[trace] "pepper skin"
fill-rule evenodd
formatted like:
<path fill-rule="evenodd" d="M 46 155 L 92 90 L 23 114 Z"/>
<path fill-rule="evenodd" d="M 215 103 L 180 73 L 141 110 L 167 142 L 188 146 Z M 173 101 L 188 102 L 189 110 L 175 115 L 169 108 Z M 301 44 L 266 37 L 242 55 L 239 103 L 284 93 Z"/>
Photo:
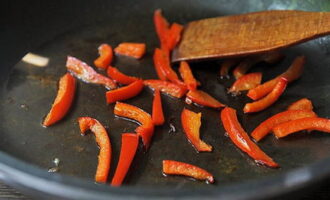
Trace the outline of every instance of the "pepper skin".
<path fill-rule="evenodd" d="M 183 60 L 180 64 L 179 71 L 182 78 L 184 82 L 189 90 L 196 90 L 198 83 L 196 79 L 194 77 L 190 67 L 188 63 L 184 61 Z"/>
<path fill-rule="evenodd" d="M 221 103 L 205 92 L 204 92 L 200 90 L 190 90 L 186 95 L 186 102 L 190 102 L 191 101 L 200 105 L 203 106 L 214 108 L 220 108 L 225 106 L 225 105 Z"/>
<path fill-rule="evenodd" d="M 130 76 L 128 76 L 119 71 L 117 68 L 109 66 L 107 70 L 107 73 L 109 77 L 118 83 L 125 85 L 131 84 L 132 83 L 140 79 L 138 79 L 138 78 Z"/>
<path fill-rule="evenodd" d="M 312 111 L 313 110 L 313 106 L 311 101 L 310 100 L 306 98 L 303 98 L 293 103 L 289 106 L 287 110 L 308 110 Z"/>
<path fill-rule="evenodd" d="M 152 120 L 155 126 L 156 125 L 163 125 L 165 121 L 163 112 L 161 98 L 160 92 L 157 88 L 154 92 L 154 97 L 152 107 Z"/>
<path fill-rule="evenodd" d="M 130 43 L 124 42 L 126 43 L 120 43 L 114 50 L 116 54 L 132 57 L 138 59 L 142 58 L 146 51 L 146 45 L 143 43 Z"/>
<path fill-rule="evenodd" d="M 174 97 L 179 98 L 183 97 L 186 93 L 187 92 L 187 88 L 186 87 L 182 87 L 178 85 L 167 81 L 157 80 L 144 80 L 144 84 L 147 86 L 148 86 L 154 90 L 157 89 L 169 95 Z"/>
<path fill-rule="evenodd" d="M 129 85 L 119 88 L 106 92 L 106 100 L 108 104 L 114 103 L 114 102 L 128 99 L 132 98 L 138 95 L 142 90 L 144 86 L 143 81 L 141 80 L 137 80 Z"/>
<path fill-rule="evenodd" d="M 113 51 L 111 46 L 107 44 L 101 44 L 98 49 L 100 56 L 94 61 L 94 65 L 99 68 L 102 69 L 106 70 L 107 68 L 111 63 L 113 59 Z"/>

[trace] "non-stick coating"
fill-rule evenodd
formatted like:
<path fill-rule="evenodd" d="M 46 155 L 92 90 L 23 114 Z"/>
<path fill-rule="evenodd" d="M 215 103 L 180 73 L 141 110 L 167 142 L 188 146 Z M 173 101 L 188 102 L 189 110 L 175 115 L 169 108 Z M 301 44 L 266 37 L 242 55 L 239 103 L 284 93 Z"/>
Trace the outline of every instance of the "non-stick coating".
<path fill-rule="evenodd" d="M 77 118 L 83 116 L 94 117 L 107 127 L 113 149 L 110 179 L 115 169 L 119 154 L 121 133 L 134 131 L 136 124 L 113 116 L 113 105 L 105 105 L 105 89 L 101 86 L 83 83 L 79 80 L 75 101 L 69 114 L 60 122 L 52 127 L 46 128 L 41 126 L 42 119 L 49 110 L 57 90 L 57 81 L 66 72 L 65 63 L 67 55 L 74 56 L 92 65 L 94 59 L 98 56 L 97 47 L 102 43 L 109 43 L 114 47 L 121 42 L 143 42 L 147 44 L 147 53 L 143 59 L 137 60 L 117 55 L 113 64 L 125 73 L 147 79 L 157 78 L 153 67 L 152 58 L 153 51 L 159 44 L 153 27 L 152 14 L 156 8 L 162 8 L 169 21 L 184 24 L 192 20 L 223 15 L 240 13 L 265 9 L 311 9 L 316 10 L 323 6 L 322 2 L 318 4 L 311 2 L 299 6 L 290 1 L 243 1 L 190 1 L 157 2 L 153 1 L 133 2 L 125 1 L 108 4 L 104 3 L 102 9 L 89 17 L 94 18 L 95 23 L 83 23 L 61 34 L 30 51 L 49 58 L 50 62 L 47 67 L 41 68 L 20 61 L 11 71 L 1 93 L 0 124 L 1 132 L 0 149 L 10 155 L 40 167 L 45 170 L 55 165 L 51 162 L 55 157 L 60 159 L 60 173 L 84 178 L 92 182 L 96 168 L 98 149 L 93 135 L 81 136 L 78 127 Z M 177 190 L 181 188 L 220 188 L 225 185 L 238 183 L 242 181 L 277 175 L 327 158 L 330 151 L 330 138 L 328 134 L 317 132 L 296 134 L 280 140 L 270 136 L 258 144 L 262 149 L 281 165 L 281 169 L 270 169 L 256 164 L 250 158 L 235 147 L 225 133 L 219 117 L 219 111 L 185 104 L 183 99 L 176 99 L 162 94 L 166 123 L 156 129 L 150 150 L 146 152 L 139 150 L 124 184 L 143 188 L 152 186 L 156 189 L 166 185 Z M 237 109 L 240 122 L 247 132 L 251 132 L 258 124 L 270 116 L 284 110 L 290 103 L 303 97 L 311 99 L 319 116 L 326 117 L 330 116 L 329 97 L 330 80 L 327 78 L 330 73 L 328 39 L 322 38 L 283 51 L 286 56 L 284 61 L 277 65 L 260 64 L 252 70 L 264 72 L 263 80 L 267 80 L 284 71 L 290 64 L 296 55 L 307 55 L 307 61 L 304 73 L 301 79 L 291 84 L 280 100 L 270 108 L 260 113 L 246 115 L 242 113 L 242 107 L 250 100 L 242 95 L 234 97 L 227 94 L 226 90 L 234 80 L 220 80 L 218 76 L 219 61 L 191 63 L 196 78 L 202 83 L 201 89 L 207 91 L 222 102 Z M 208 170 L 215 176 L 216 184 L 211 185 L 181 177 L 163 177 L 161 161 L 165 159 L 172 159 L 195 164 Z M 186 139 L 181 127 L 180 114 L 184 106 L 196 112 L 202 112 L 201 136 L 204 141 L 212 145 L 215 150 L 211 153 L 197 153 Z M 135 105 L 151 113 L 152 91 L 146 87 L 140 95 L 125 102 Z M 169 133 L 170 123 L 176 127 L 176 133 Z"/>

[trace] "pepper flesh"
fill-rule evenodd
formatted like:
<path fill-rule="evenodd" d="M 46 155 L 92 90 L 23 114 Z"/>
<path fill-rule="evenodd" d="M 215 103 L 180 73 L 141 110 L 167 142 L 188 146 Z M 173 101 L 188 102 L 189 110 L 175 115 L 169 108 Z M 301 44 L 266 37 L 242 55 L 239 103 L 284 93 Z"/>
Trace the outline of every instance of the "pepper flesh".
<path fill-rule="evenodd" d="M 300 56 L 296 58 L 295 59 L 289 68 L 283 73 L 275 78 L 264 83 L 260 85 L 255 88 L 248 91 L 247 96 L 254 100 L 260 99 L 272 91 L 278 81 L 281 77 L 283 77 L 287 79 L 289 83 L 297 79 L 302 75 L 304 66 L 306 60 L 305 56 Z"/>
<path fill-rule="evenodd" d="M 86 130 L 90 130 L 95 134 L 95 138 L 100 150 L 98 157 L 98 164 L 95 176 L 95 181 L 98 182 L 104 183 L 107 181 L 108 175 L 110 168 L 110 166 L 112 154 L 111 144 L 107 132 L 100 122 L 95 119 L 88 117 L 80 117 L 79 119 L 78 117 L 79 126 L 82 134 L 85 134 Z"/>
<path fill-rule="evenodd" d="M 117 68 L 109 66 L 107 70 L 107 72 L 108 76 L 114 80 L 115 81 L 121 84 L 127 85 L 132 83 L 140 79 L 138 79 L 138 78 L 126 75 L 119 71 Z"/>
<path fill-rule="evenodd" d="M 107 89 L 113 89 L 117 87 L 117 86 L 114 81 L 113 81 L 109 78 L 97 73 L 93 68 L 89 66 L 85 63 L 74 57 L 68 56 L 67 59 L 66 66 L 68 70 L 69 71 L 75 76 L 80 79 L 84 81 L 84 82 L 98 84 L 104 85 Z"/>
<path fill-rule="evenodd" d="M 240 124 L 237 118 L 236 111 L 235 109 L 229 107 L 225 107 L 221 112 L 221 115 L 220 115 L 223 126 L 225 130 L 234 144 L 243 151 L 245 152 L 258 163 L 261 164 L 274 168 L 278 167 L 280 166 L 276 163 L 267 155 L 254 143 L 251 140 Z"/>
<path fill-rule="evenodd" d="M 55 99 L 51 109 L 43 122 L 43 126 L 47 127 L 57 122 L 63 118 L 66 114 L 71 106 L 75 93 L 76 85 L 76 81 L 74 77 L 73 77 L 68 73 L 67 73 L 59 79 L 59 87 L 56 98 Z"/>
<path fill-rule="evenodd" d="M 144 143 L 145 148 L 148 149 L 150 145 L 151 139 L 153 135 L 154 129 L 154 125 L 151 118 L 150 114 L 135 106 L 124 103 L 118 102 L 116 102 L 114 109 L 114 114 L 120 117 L 123 117 L 137 121 L 140 125 L 141 126 L 137 127 L 135 131 L 142 137 L 143 145 Z"/>
<path fill-rule="evenodd" d="M 241 91 L 248 90 L 254 88 L 260 84 L 261 82 L 262 77 L 262 73 L 258 72 L 254 72 L 256 73 L 249 73 L 242 76 L 235 81 L 229 90 L 229 92 L 234 93 L 240 92 Z"/>
<path fill-rule="evenodd" d="M 230 75 L 228 75 L 230 69 L 234 66 L 239 63 L 240 59 L 234 58 L 236 59 L 228 59 L 223 61 L 220 68 L 220 74 L 221 78 L 226 78 Z"/>
<path fill-rule="evenodd" d="M 314 117 L 318 116 L 312 111 L 308 110 L 286 110 L 288 111 L 281 112 L 269 118 L 263 122 L 257 127 L 252 131 L 251 135 L 256 141 L 260 141 L 263 138 L 269 133 L 270 133 L 273 128 L 278 125 L 285 122 L 302 118 L 310 117 Z"/>
<path fill-rule="evenodd" d="M 111 46 L 107 44 L 101 44 L 98 49 L 100 56 L 94 61 L 94 65 L 99 68 L 105 70 L 111 63 L 113 59 L 113 51 Z"/>
<path fill-rule="evenodd" d="M 225 106 L 225 105 L 221 103 L 205 92 L 200 90 L 190 90 L 186 95 L 186 102 L 190 102 L 191 101 L 200 105 L 213 108 L 220 108 Z"/>
<path fill-rule="evenodd" d="M 124 55 L 127 56 L 132 57 L 138 59 L 142 58 L 146 51 L 146 45 L 143 43 L 130 43 L 126 42 L 124 43 L 120 43 L 114 50 L 116 54 Z"/>
<path fill-rule="evenodd" d="M 143 81 L 141 80 L 137 80 L 129 85 L 119 88 L 106 92 L 106 100 L 108 104 L 113 103 L 117 101 L 129 99 L 138 95 L 142 90 L 144 86 Z"/>
<path fill-rule="evenodd" d="M 120 186 L 122 183 L 128 171 L 136 153 L 138 147 L 139 137 L 139 136 L 133 133 L 125 133 L 123 134 L 122 135 L 122 142 L 119 159 L 115 173 L 111 183 L 112 186 Z"/>
<path fill-rule="evenodd" d="M 290 121 L 283 123 L 280 124 L 274 127 L 273 130 L 274 133 L 277 138 L 281 138 L 293 133 L 300 131 L 306 130 L 310 131 L 313 130 L 325 132 L 330 133 L 330 120 L 325 118 L 313 117 L 309 117 L 307 118 L 303 118 Z"/>
<path fill-rule="evenodd" d="M 277 101 L 277 100 L 285 90 L 285 89 L 287 85 L 287 81 L 285 78 L 281 77 L 278 81 L 278 82 L 272 91 L 265 97 L 259 100 L 252 103 L 247 103 L 244 107 L 244 113 L 247 113 L 258 112 L 267 108 L 271 105 Z"/>
<path fill-rule="evenodd" d="M 195 90 L 197 87 L 198 83 L 196 79 L 195 79 L 193 75 L 190 67 L 188 63 L 184 61 L 183 60 L 180 64 L 179 71 L 182 78 L 184 82 L 185 83 L 189 90 Z"/>
<path fill-rule="evenodd" d="M 164 124 L 165 121 L 163 112 L 161 98 L 160 92 L 157 88 L 154 92 L 154 96 L 152 110 L 152 120 L 154 125 L 160 125 Z"/>
<path fill-rule="evenodd" d="M 181 36 L 181 33 L 183 29 L 183 26 L 179 24 L 175 23 L 173 23 L 170 28 L 168 32 L 167 41 L 167 48 L 171 51 L 177 44 L 180 40 Z"/>
<path fill-rule="evenodd" d="M 162 92 L 174 97 L 179 98 L 183 97 L 186 93 L 187 92 L 187 88 L 185 87 L 181 87 L 181 86 L 167 81 L 157 80 L 144 80 L 144 84 L 148 86 L 153 89 L 153 90 L 158 89 Z"/>
<path fill-rule="evenodd" d="M 156 9 L 158 10 L 155 10 L 153 19 L 157 35 L 160 41 L 161 47 L 164 50 L 168 50 L 167 43 L 167 37 L 169 30 L 169 24 L 166 19 L 162 16 L 162 12 L 160 9 Z"/>
<path fill-rule="evenodd" d="M 211 152 L 212 150 L 212 146 L 207 144 L 203 141 L 200 138 L 201 117 L 201 113 L 196 113 L 184 108 L 181 114 L 181 121 L 183 129 L 186 135 L 186 136 L 195 149 L 199 152 L 204 152 L 202 151 Z"/>
<path fill-rule="evenodd" d="M 204 180 L 210 183 L 212 183 L 214 182 L 214 178 L 212 174 L 203 169 L 191 164 L 180 162 L 172 160 L 163 160 L 163 173 L 169 175 L 182 175 L 191 177 L 198 180 Z"/>
<path fill-rule="evenodd" d="M 313 106 L 311 101 L 310 100 L 306 98 L 303 98 L 293 103 L 289 106 L 287 110 L 308 110 L 312 111 L 313 110 Z"/>

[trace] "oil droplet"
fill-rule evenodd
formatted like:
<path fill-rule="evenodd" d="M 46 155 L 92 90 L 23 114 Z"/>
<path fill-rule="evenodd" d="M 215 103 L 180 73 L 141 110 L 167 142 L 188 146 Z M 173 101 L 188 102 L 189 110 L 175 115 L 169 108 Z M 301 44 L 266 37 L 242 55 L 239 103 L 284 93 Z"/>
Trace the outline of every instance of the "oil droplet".
<path fill-rule="evenodd" d="M 57 167 L 51 167 L 53 168 L 49 168 L 48 171 L 50 173 L 54 173 L 59 172 L 59 168 Z"/>
<path fill-rule="evenodd" d="M 53 163 L 54 163 L 56 167 L 58 167 L 60 163 L 60 159 L 56 157 L 56 158 L 53 159 Z"/>
<path fill-rule="evenodd" d="M 186 97 L 185 101 L 188 105 L 192 104 L 192 100 L 190 98 Z"/>
<path fill-rule="evenodd" d="M 176 131 L 176 130 L 175 126 L 171 123 L 169 124 L 170 128 L 168 132 L 169 133 L 175 133 Z"/>

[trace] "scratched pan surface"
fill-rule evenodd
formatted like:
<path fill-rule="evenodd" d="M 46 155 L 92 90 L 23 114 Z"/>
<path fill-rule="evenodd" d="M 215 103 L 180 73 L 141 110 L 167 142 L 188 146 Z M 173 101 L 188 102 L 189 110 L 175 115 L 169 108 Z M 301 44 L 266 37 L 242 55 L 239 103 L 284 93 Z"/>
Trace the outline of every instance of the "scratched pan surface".
<path fill-rule="evenodd" d="M 114 47 L 122 41 L 147 43 L 147 52 L 143 59 L 138 60 L 116 55 L 113 65 L 125 73 L 145 79 L 157 79 L 153 66 L 152 54 L 158 43 L 154 30 L 152 19 L 153 9 L 162 8 L 169 22 L 178 22 L 183 24 L 196 19 L 267 9 L 299 9 L 320 10 L 325 5 L 311 2 L 301 5 L 294 4 L 295 1 L 267 1 L 260 3 L 253 1 L 242 2 L 237 0 L 227 4 L 222 1 L 214 1 L 207 3 L 192 0 L 189 9 L 182 1 L 170 3 L 147 1 L 137 3 L 125 1 L 120 3 L 104 3 L 100 12 L 103 18 L 95 18 L 96 23 L 89 23 L 68 30 L 32 49 L 31 52 L 50 58 L 50 63 L 45 67 L 37 67 L 21 61 L 14 66 L 1 86 L 0 127 L 1 133 L 0 150 L 15 158 L 38 167 L 44 172 L 55 165 L 51 162 L 55 157 L 60 159 L 59 174 L 82 178 L 82 182 L 88 186 L 92 185 L 97 162 L 98 149 L 93 134 L 81 137 L 76 118 L 83 116 L 94 117 L 107 127 L 113 150 L 110 177 L 112 177 L 118 160 L 121 141 L 121 132 L 133 132 L 137 125 L 131 122 L 115 117 L 113 113 L 114 105 L 106 105 L 104 87 L 78 81 L 76 97 L 71 110 L 63 120 L 54 126 L 47 128 L 41 126 L 42 119 L 49 110 L 56 93 L 58 80 L 66 71 L 65 64 L 67 55 L 75 56 L 91 65 L 97 56 L 97 47 L 102 43 L 109 43 Z M 288 172 L 327 159 L 330 151 L 330 138 L 328 134 L 317 132 L 295 134 L 286 138 L 279 140 L 270 135 L 258 144 L 268 154 L 281 165 L 281 169 L 272 169 L 258 165 L 245 154 L 235 147 L 225 133 L 219 117 L 219 111 L 185 104 L 184 99 L 177 99 L 162 95 L 166 121 L 164 125 L 156 128 L 150 151 L 144 152 L 140 148 L 124 183 L 128 187 L 121 191 L 130 193 L 129 189 L 142 189 L 151 188 L 157 191 L 165 186 L 176 191 L 205 190 L 219 191 L 223 188 L 247 181 L 257 181 L 263 178 L 282 176 Z M 250 100 L 243 95 L 233 97 L 225 92 L 234 79 L 221 80 L 218 75 L 219 61 L 200 62 L 191 64 L 195 76 L 202 84 L 201 88 L 224 103 L 238 110 L 238 118 L 247 132 L 251 132 L 259 123 L 276 113 L 283 111 L 290 103 L 303 97 L 311 99 L 319 116 L 330 117 L 329 99 L 330 80 L 328 76 L 330 72 L 329 43 L 328 38 L 321 38 L 283 51 L 287 58 L 275 65 L 259 64 L 251 71 L 262 71 L 264 75 L 263 79 L 267 80 L 282 72 L 288 67 L 296 55 L 307 55 L 307 62 L 303 76 L 297 81 L 289 85 L 283 96 L 270 108 L 256 114 L 244 115 L 241 108 Z M 172 159 L 195 164 L 210 171 L 215 177 L 216 183 L 212 185 L 182 177 L 164 177 L 161 172 L 163 159 Z M 183 133 L 179 117 L 183 107 L 202 113 L 201 139 L 214 147 L 213 153 L 197 153 L 190 144 Z M 141 94 L 134 98 L 123 102 L 135 105 L 151 113 L 152 91 L 145 87 Z M 170 132 L 170 123 L 176 128 L 176 132 Z M 56 175 L 46 175 L 40 172 L 42 177 L 59 177 Z M 100 188 L 106 193 L 103 186 L 96 186 L 94 192 Z M 59 176 L 62 181 L 70 178 Z M 312 180 L 312 176 L 305 179 Z M 125 12 L 120 9 L 126 8 Z"/>

